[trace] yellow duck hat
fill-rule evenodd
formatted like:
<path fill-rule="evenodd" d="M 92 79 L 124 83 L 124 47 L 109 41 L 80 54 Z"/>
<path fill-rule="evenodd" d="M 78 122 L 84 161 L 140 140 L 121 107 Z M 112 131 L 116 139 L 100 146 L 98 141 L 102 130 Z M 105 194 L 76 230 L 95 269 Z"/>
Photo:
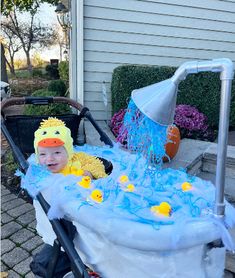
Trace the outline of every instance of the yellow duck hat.
<path fill-rule="evenodd" d="M 34 147 L 36 155 L 38 155 L 38 146 L 45 147 L 53 147 L 64 146 L 67 152 L 69 161 L 72 157 L 74 152 L 73 151 L 73 140 L 71 136 L 71 132 L 69 128 L 66 127 L 64 122 L 54 117 L 50 117 L 46 120 L 42 120 L 41 124 L 40 122 L 40 127 L 35 131 L 34 136 L 35 136 L 34 143 Z"/>

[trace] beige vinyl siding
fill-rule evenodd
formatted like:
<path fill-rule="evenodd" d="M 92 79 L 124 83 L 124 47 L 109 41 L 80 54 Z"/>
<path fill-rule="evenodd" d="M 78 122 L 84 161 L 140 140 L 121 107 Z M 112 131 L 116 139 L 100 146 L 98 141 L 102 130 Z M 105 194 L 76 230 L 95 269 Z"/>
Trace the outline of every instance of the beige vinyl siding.
<path fill-rule="evenodd" d="M 110 102 L 110 85 L 113 69 L 120 65 L 125 64 L 158 65 L 177 66 L 186 61 L 193 60 L 203 60 L 226 57 L 235 61 L 235 1 L 209 0 L 205 1 L 201 0 L 196 1 L 192 0 L 168 0 L 164 1 L 152 0 L 141 1 L 135 0 L 85 0 L 84 5 L 84 93 L 85 105 L 89 107 L 95 119 L 106 119 L 106 113 L 102 97 L 102 82 L 106 81 L 106 88 L 108 95 L 108 99 Z M 111 108 L 109 102 L 109 118 Z"/>

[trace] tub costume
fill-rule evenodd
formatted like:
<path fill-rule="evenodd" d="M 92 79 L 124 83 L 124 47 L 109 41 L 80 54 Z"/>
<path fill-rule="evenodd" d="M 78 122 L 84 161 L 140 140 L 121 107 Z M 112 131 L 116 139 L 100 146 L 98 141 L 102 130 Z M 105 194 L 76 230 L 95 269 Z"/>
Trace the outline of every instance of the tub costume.
<path fill-rule="evenodd" d="M 227 203 L 224 220 L 216 219 L 213 214 L 215 189 L 212 183 L 188 174 L 184 170 L 162 169 L 147 165 L 146 158 L 136 153 L 130 153 L 122 149 L 115 143 L 113 149 L 107 146 L 97 147 L 86 145 L 72 149 L 69 144 L 64 144 L 69 156 L 69 165 L 65 172 L 53 174 L 38 164 L 34 155 L 29 160 L 30 166 L 26 174 L 22 179 L 22 187 L 27 189 L 34 198 L 40 191 L 51 206 L 47 217 L 40 207 L 34 202 L 38 224 L 37 229 L 45 242 L 52 245 L 55 235 L 47 219 L 61 218 L 63 217 L 71 220 L 77 229 L 79 235 L 75 237 L 74 244 L 84 263 L 100 274 L 102 278 L 160 278 L 164 277 L 173 278 L 203 278 L 207 277 L 216 278 L 222 278 L 225 261 L 225 247 L 217 248 L 211 248 L 207 244 L 221 237 L 227 249 L 233 250 L 235 246 L 226 228 L 235 225 L 235 209 Z M 94 180 L 78 175 L 66 175 L 73 172 L 73 167 L 85 169 L 91 171 L 93 175 L 99 176 L 95 169 L 87 167 L 86 159 L 82 160 L 84 153 L 104 158 L 112 162 L 113 170 L 110 175 Z M 36 132 L 35 146 L 42 140 L 44 128 L 52 133 L 52 127 L 43 126 Z M 68 142 L 67 137 L 59 137 L 64 142 Z M 81 153 L 82 149 L 82 156 L 76 156 Z M 53 132 L 57 131 L 53 126 Z"/>

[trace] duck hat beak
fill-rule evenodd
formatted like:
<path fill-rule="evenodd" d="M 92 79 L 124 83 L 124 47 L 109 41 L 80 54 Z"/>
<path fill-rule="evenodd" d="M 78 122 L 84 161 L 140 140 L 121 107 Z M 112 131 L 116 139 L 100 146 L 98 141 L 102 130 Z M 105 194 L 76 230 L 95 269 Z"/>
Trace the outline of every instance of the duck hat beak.
<path fill-rule="evenodd" d="M 47 139 L 42 139 L 42 140 L 38 142 L 38 146 L 43 147 L 54 147 L 63 146 L 64 144 L 64 143 L 61 139 L 57 138 L 45 138 Z"/>

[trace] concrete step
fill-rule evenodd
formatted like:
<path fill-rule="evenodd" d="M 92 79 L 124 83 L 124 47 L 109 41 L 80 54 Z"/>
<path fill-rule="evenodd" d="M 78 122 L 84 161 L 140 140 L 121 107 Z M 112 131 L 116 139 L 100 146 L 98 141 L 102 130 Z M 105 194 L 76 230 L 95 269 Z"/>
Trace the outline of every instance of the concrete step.
<path fill-rule="evenodd" d="M 99 134 L 89 121 L 85 120 L 84 123 L 85 135 L 86 139 L 86 143 L 90 145 L 101 146 L 102 146 L 105 144 L 100 141 L 100 137 Z M 109 127 L 105 121 L 97 121 L 98 124 L 102 130 L 103 131 L 107 134 L 110 139 L 115 142 L 116 140 L 114 136 Z"/>
<path fill-rule="evenodd" d="M 233 178 L 226 176 L 225 179 L 225 196 L 227 200 L 235 206 L 235 178 Z M 214 173 L 202 172 L 201 172 L 196 175 L 204 180 L 208 180 L 215 184 L 215 180 L 216 176 Z"/>
<path fill-rule="evenodd" d="M 216 173 L 217 153 L 217 144 L 215 143 L 211 143 L 210 145 L 205 151 L 203 155 L 202 164 L 202 171 L 212 173 Z M 235 146 L 230 146 L 230 144 L 227 148 L 226 170 L 226 176 L 228 177 L 235 178 Z"/>
<path fill-rule="evenodd" d="M 211 143 L 209 142 L 202 141 L 191 139 L 182 139 L 180 143 L 179 149 L 176 155 L 170 162 L 164 163 L 163 167 L 166 168 L 170 168 L 177 169 L 182 168 L 186 169 L 187 172 L 193 175 L 198 173 L 201 171 L 203 154 L 209 147 Z"/>
<path fill-rule="evenodd" d="M 227 201 L 235 207 L 235 178 L 230 177 L 226 176 L 225 179 L 225 197 Z M 235 253 L 228 251 L 226 251 L 226 262 L 225 269 L 229 271 L 231 273 L 232 277 L 235 277 Z M 216 177 L 215 173 L 203 172 L 201 172 L 196 175 L 198 176 L 204 180 L 210 180 L 214 185 L 215 183 L 215 177 Z M 206 167 L 203 166 L 202 168 L 212 170 L 214 171 L 214 165 L 210 165 L 214 162 L 210 160 L 206 162 Z M 235 243 L 235 228 L 234 228 L 229 231 Z"/>
<path fill-rule="evenodd" d="M 169 167 L 174 169 L 185 168 L 187 172 L 193 175 L 202 172 L 200 171 L 216 174 L 217 154 L 217 144 L 215 143 L 208 142 L 190 139 L 183 139 L 180 143 L 179 149 L 175 157 L 169 162 L 164 164 L 164 168 Z M 226 172 L 226 176 L 231 178 L 235 178 L 235 146 L 227 146 Z"/>

